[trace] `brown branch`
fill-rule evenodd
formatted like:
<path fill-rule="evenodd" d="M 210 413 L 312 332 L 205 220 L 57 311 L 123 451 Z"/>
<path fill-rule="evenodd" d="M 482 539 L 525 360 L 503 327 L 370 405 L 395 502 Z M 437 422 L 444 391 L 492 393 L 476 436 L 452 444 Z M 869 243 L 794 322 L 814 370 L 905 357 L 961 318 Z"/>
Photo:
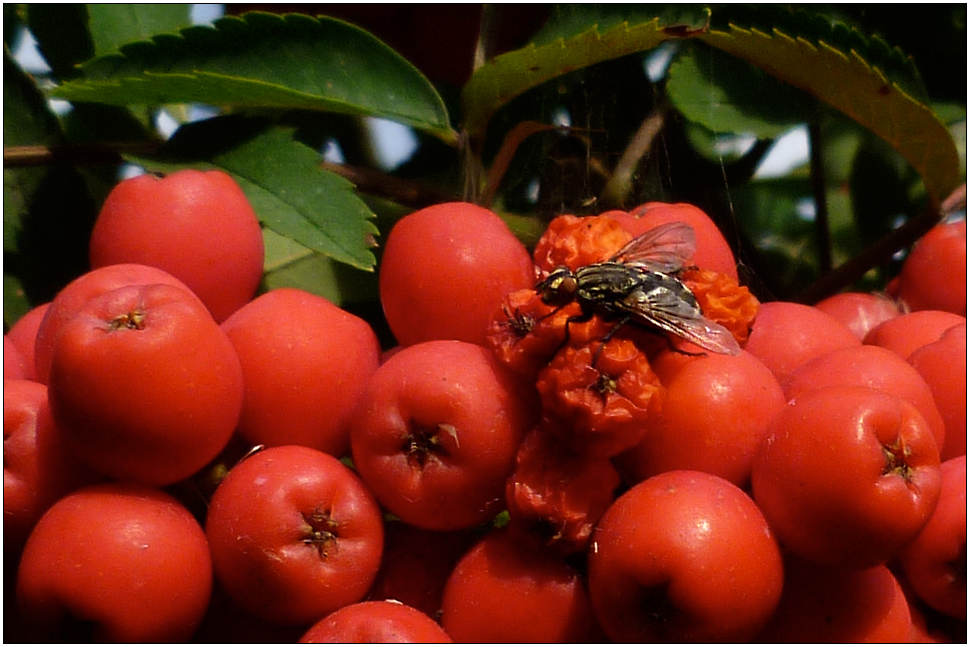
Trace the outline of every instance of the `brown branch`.
<path fill-rule="evenodd" d="M 461 168 L 463 183 L 462 201 L 489 206 L 482 203 L 480 195 L 481 191 L 481 179 L 483 171 L 480 150 L 474 147 L 466 130 L 461 130 L 459 145 L 460 158 L 462 162 Z"/>
<path fill-rule="evenodd" d="M 119 164 L 124 161 L 122 156 L 126 153 L 139 154 L 150 154 L 158 151 L 160 144 L 155 142 L 136 142 L 138 143 L 84 144 L 61 146 L 24 146 L 4 147 L 4 168 L 18 168 L 44 166 L 77 165 L 110 165 Z"/>
<path fill-rule="evenodd" d="M 656 138 L 662 130 L 667 112 L 666 106 L 661 106 L 645 118 L 624 151 L 600 196 L 600 200 L 605 208 L 622 208 L 630 192 L 632 179 L 642 159 L 648 155 Z"/>
<path fill-rule="evenodd" d="M 792 300 L 800 303 L 813 304 L 824 298 L 832 295 L 863 277 L 869 270 L 890 260 L 895 253 L 912 245 L 941 220 L 941 213 L 938 205 L 932 205 L 921 214 L 908 221 L 879 240 L 861 253 L 845 263 L 824 275 L 817 281 L 794 296 Z"/>
<path fill-rule="evenodd" d="M 351 182 L 360 192 L 387 199 L 405 206 L 416 208 L 458 200 L 457 196 L 441 191 L 435 188 L 412 181 L 394 177 L 368 168 L 343 165 L 326 162 L 321 162 L 321 168 L 339 175 Z"/>
<path fill-rule="evenodd" d="M 487 3 L 482 5 L 478 36 L 473 59 L 473 73 L 494 57 L 499 24 L 499 14 L 502 10 L 502 6 Z"/>
<path fill-rule="evenodd" d="M 152 142 L 140 143 L 88 144 L 65 146 L 17 146 L 4 148 L 4 168 L 23 168 L 45 166 L 76 165 L 93 165 L 97 164 L 116 165 L 124 162 L 123 154 L 150 155 L 159 151 L 161 144 Z M 394 177 L 366 168 L 334 164 L 323 162 L 320 167 L 342 176 L 351 182 L 362 192 L 392 200 L 405 206 L 418 208 L 438 203 L 456 200 L 455 196 L 418 183 Z"/>
<path fill-rule="evenodd" d="M 463 128 L 460 139 L 460 148 L 462 164 L 462 176 L 464 180 L 463 200 L 488 207 L 491 199 L 487 197 L 484 203 L 481 195 L 483 168 L 481 157 L 481 142 L 472 142 L 467 132 Z M 484 3 L 481 8 L 479 26 L 472 64 L 472 75 L 488 61 L 494 55 L 497 33 L 499 22 L 498 17 L 501 7 L 493 4 Z"/>
<path fill-rule="evenodd" d="M 524 140 L 536 133 L 559 129 L 559 127 L 532 121 L 523 121 L 516 125 L 504 138 L 501 146 L 492 163 L 487 175 L 485 187 L 478 204 L 489 209 L 499 188 L 500 183 L 513 159 L 516 152 Z"/>
<path fill-rule="evenodd" d="M 921 237 L 951 214 L 966 208 L 966 196 L 967 188 L 965 183 L 955 189 L 940 205 L 930 204 L 926 210 L 917 217 L 908 221 L 888 234 L 854 258 L 824 276 L 794 297 L 793 301 L 812 304 L 835 293 L 859 279 L 870 269 L 889 261 L 895 253 L 902 249 L 909 248 Z"/>
<path fill-rule="evenodd" d="M 941 211 L 945 217 L 957 211 L 966 210 L 967 200 L 967 185 L 964 183 L 950 194 L 943 202 L 941 206 Z"/>

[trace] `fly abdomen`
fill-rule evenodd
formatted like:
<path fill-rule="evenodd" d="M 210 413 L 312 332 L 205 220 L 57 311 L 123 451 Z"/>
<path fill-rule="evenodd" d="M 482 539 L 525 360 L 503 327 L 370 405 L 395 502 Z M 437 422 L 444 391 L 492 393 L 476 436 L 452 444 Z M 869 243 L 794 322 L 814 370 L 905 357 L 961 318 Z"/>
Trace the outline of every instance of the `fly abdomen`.
<path fill-rule="evenodd" d="M 649 272 L 654 276 L 649 280 L 644 282 L 647 285 L 652 285 L 654 290 L 665 290 L 679 300 L 686 304 L 700 316 L 701 312 L 699 304 L 693 293 L 687 285 L 676 277 L 658 272 Z"/>

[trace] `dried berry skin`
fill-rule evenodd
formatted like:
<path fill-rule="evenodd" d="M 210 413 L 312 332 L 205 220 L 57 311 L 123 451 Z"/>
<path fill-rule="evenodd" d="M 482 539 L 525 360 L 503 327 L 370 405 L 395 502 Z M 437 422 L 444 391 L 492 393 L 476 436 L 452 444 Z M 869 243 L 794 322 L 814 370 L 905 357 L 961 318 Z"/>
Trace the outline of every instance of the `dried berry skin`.
<path fill-rule="evenodd" d="M 759 301 L 750 292 L 747 287 L 739 285 L 737 280 L 725 274 L 714 271 L 695 268 L 687 268 L 679 276 L 692 292 L 697 300 L 706 318 L 727 328 L 742 346 L 747 340 L 760 305 Z"/>
<path fill-rule="evenodd" d="M 486 345 L 501 363 L 522 375 L 535 376 L 565 342 L 566 322 L 570 316 L 578 315 L 578 303 L 571 308 L 557 309 L 544 303 L 534 289 L 529 288 L 515 291 L 506 296 L 500 309 L 493 316 L 486 331 Z"/>
<path fill-rule="evenodd" d="M 622 248 L 633 237 L 616 220 L 603 216 L 580 217 L 569 215 L 563 215 L 552 220 L 537 244 L 533 256 L 535 264 L 543 275 L 559 267 L 567 267 L 572 270 L 595 263 L 605 261 Z"/>
<path fill-rule="evenodd" d="M 509 294 L 493 317 L 487 330 L 486 346 L 492 350 L 498 360 L 518 374 L 534 378 L 566 344 L 575 346 L 601 339 L 611 331 L 616 324 L 594 317 L 581 321 L 582 313 L 580 305 L 576 302 L 559 307 L 546 304 L 534 289 L 524 289 Z"/>
<path fill-rule="evenodd" d="M 619 473 L 607 458 L 572 451 L 562 443 L 547 429 L 541 426 L 528 433 L 518 451 L 515 470 L 508 480 L 506 498 L 510 516 L 510 527 L 520 532 L 525 538 L 551 548 L 563 556 L 586 551 L 594 527 L 614 499 L 614 494 L 620 483 Z"/>
<path fill-rule="evenodd" d="M 544 418 L 553 432 L 575 450 L 601 456 L 613 456 L 639 443 L 645 435 L 652 410 L 659 406 L 663 386 L 650 367 L 646 356 L 630 339 L 615 337 L 605 343 L 595 340 L 578 347 L 570 346 L 563 349 L 538 376 L 537 387 L 540 394 Z"/>

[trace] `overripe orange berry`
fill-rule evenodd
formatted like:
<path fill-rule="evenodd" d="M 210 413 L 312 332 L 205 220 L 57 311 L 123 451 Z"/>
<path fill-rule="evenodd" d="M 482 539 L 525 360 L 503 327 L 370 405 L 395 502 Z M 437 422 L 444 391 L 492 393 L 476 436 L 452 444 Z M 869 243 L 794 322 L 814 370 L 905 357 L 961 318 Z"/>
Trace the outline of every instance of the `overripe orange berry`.
<path fill-rule="evenodd" d="M 688 268 L 683 271 L 680 277 L 693 293 L 705 317 L 727 328 L 742 346 L 747 340 L 760 305 L 759 301 L 745 286 L 741 286 L 736 279 L 720 272 L 695 268 Z"/>
<path fill-rule="evenodd" d="M 582 316 L 580 304 L 574 302 L 562 307 L 551 306 L 543 302 L 539 294 L 534 289 L 524 289 L 510 293 L 504 300 L 501 308 L 494 314 L 487 330 L 486 346 L 491 349 L 499 361 L 521 375 L 535 377 L 539 372 L 567 342 L 571 345 L 580 345 L 607 335 L 614 325 L 595 316 L 584 320 L 575 320 Z"/>
<path fill-rule="evenodd" d="M 646 423 L 654 407 L 659 406 L 658 394 L 662 394 L 662 387 L 659 379 L 651 369 L 646 356 L 630 339 L 615 337 L 604 343 L 597 340 L 578 346 L 566 346 L 539 374 L 536 386 L 540 394 L 544 418 L 552 431 L 575 450 L 601 456 L 613 456 L 640 443 L 647 430 Z"/>
<path fill-rule="evenodd" d="M 508 480 L 506 497 L 510 518 L 510 527 L 521 533 L 524 538 L 549 547 L 563 555 L 573 554 L 586 550 L 594 527 L 614 499 L 615 492 L 620 483 L 619 473 L 608 458 L 576 452 L 567 447 L 546 428 L 540 425 L 527 434 L 518 451 L 515 470 Z"/>
<path fill-rule="evenodd" d="M 633 238 L 614 218 L 599 216 L 580 217 L 569 215 L 563 215 L 552 220 L 536 246 L 533 256 L 537 268 L 544 274 L 564 265 L 572 270 L 609 259 Z"/>

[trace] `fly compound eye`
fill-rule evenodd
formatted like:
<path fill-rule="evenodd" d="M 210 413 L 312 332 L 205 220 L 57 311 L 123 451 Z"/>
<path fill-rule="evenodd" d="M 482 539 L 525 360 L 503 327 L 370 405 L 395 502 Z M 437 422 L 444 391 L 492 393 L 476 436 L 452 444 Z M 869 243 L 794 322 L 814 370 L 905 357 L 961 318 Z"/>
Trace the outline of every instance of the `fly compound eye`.
<path fill-rule="evenodd" d="M 552 305 L 564 305 L 573 300 L 573 294 L 576 290 L 576 280 L 567 268 L 562 267 L 553 271 L 545 280 L 540 282 L 536 287 L 543 302 Z"/>
<path fill-rule="evenodd" d="M 558 283 L 557 288 L 558 292 L 562 295 L 572 297 L 576 292 L 578 288 L 578 283 L 575 277 L 571 275 L 568 275 L 561 278 Z"/>
<path fill-rule="evenodd" d="M 573 300 L 575 293 L 578 288 L 578 283 L 568 268 L 558 268 L 551 273 L 548 277 L 536 286 L 544 303 L 552 305 L 565 305 Z"/>

